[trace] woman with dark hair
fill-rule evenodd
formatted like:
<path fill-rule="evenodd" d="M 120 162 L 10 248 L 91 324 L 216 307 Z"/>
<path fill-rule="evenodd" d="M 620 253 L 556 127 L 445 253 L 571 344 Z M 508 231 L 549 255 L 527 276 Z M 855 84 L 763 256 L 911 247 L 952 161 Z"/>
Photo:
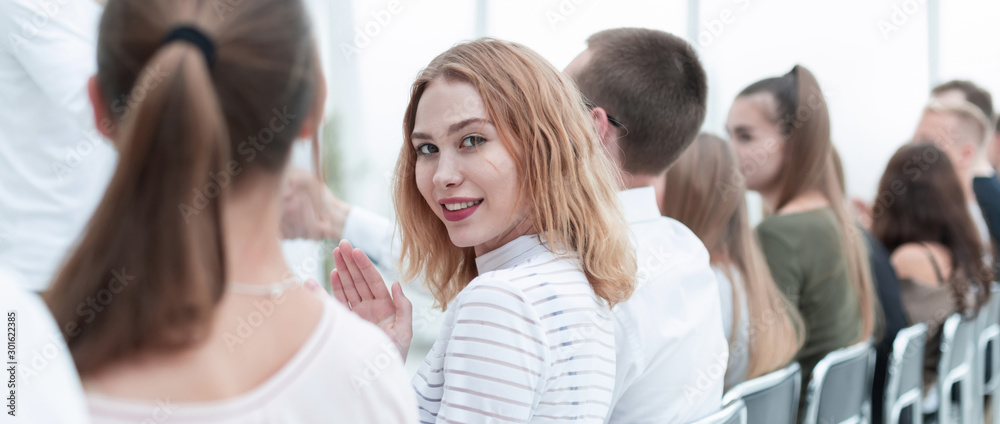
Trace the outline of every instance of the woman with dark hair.
<path fill-rule="evenodd" d="M 66 261 L 45 298 L 67 342 L 85 389 L 92 423 L 163 422 L 263 423 L 354 422 L 400 423 L 417 421 L 414 394 L 407 389 L 401 359 L 391 342 L 376 327 L 356 317 L 315 285 L 307 289 L 295 278 L 281 251 L 281 185 L 295 140 L 315 137 L 325 91 L 305 3 L 300 0 L 243 0 L 221 20 L 214 0 L 109 0 L 101 22 L 97 47 L 98 70 L 88 88 L 98 126 L 119 148 L 120 158 L 109 186 L 75 251 Z M 117 99 L 130 99 L 123 111 Z"/>
<path fill-rule="evenodd" d="M 803 390 L 807 387 L 814 365 L 831 351 L 870 339 L 874 330 L 876 304 L 866 252 L 861 238 L 855 235 L 853 220 L 847 213 L 842 188 L 836 176 L 827 105 L 816 79 L 807 69 L 797 66 L 784 76 L 764 79 L 749 86 L 738 95 L 729 112 L 727 127 L 748 188 L 761 194 L 768 216 L 757 226 L 757 234 L 775 282 L 790 301 L 797 306 L 805 323 L 806 342 L 796 357 L 803 367 Z"/>
<path fill-rule="evenodd" d="M 891 158 L 879 184 L 879 201 L 873 209 L 873 233 L 891 253 L 891 261 L 900 279 L 904 306 L 911 321 L 927 323 L 929 336 L 927 340 L 924 373 L 925 393 L 936 381 L 937 363 L 940 357 L 940 329 L 945 319 L 954 312 L 973 314 L 988 300 L 991 271 L 983 264 L 982 248 L 964 199 L 962 189 L 948 156 L 932 143 L 903 145 Z M 924 409 L 930 411 L 936 409 L 936 399 L 928 399 Z"/>

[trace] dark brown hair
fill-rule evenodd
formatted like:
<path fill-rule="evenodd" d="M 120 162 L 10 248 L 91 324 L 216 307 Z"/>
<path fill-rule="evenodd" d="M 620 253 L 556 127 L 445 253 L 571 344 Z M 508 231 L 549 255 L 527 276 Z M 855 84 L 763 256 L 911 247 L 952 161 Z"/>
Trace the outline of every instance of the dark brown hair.
<path fill-rule="evenodd" d="M 662 31 L 637 28 L 618 28 L 599 32 L 588 38 L 587 43 L 592 55 L 588 63 L 576 77 L 576 83 L 585 97 L 598 106 L 603 108 L 626 128 L 618 142 L 623 154 L 623 170 L 635 174 L 657 175 L 668 168 L 695 138 L 705 117 L 707 97 L 707 78 L 694 49 L 683 39 Z"/>
<path fill-rule="evenodd" d="M 118 127 L 115 137 L 120 153 L 116 171 L 81 240 L 60 271 L 45 298 L 57 322 L 67 334 L 68 344 L 81 376 L 89 376 L 111 362 L 150 350 L 179 350 L 203 339 L 226 282 L 221 214 L 229 183 L 240 190 L 248 175 L 272 174 L 283 169 L 293 143 L 314 101 L 318 69 L 310 26 L 301 0 L 242 0 L 238 7 L 221 10 L 210 0 L 109 0 L 102 18 L 97 44 L 99 90 L 116 122 L 104 124 Z M 215 62 L 209 66 L 200 48 L 182 40 L 163 45 L 161 40 L 178 25 L 194 26 L 215 42 Z M 93 299 L 109 299 L 89 313 L 80 312 Z M 114 105 L 123 99 L 129 108 L 117 111 Z"/>
<path fill-rule="evenodd" d="M 849 215 L 844 198 L 845 191 L 835 169 L 833 144 L 831 138 L 828 107 L 817 80 L 809 70 L 797 65 L 784 76 L 764 79 L 749 86 L 740 93 L 739 97 L 768 93 L 775 99 L 776 110 L 768 111 L 784 140 L 783 158 L 778 178 L 779 196 L 770 213 L 775 213 L 797 197 L 812 190 L 820 192 L 827 200 L 836 217 L 849 278 L 858 296 L 863 325 L 858 341 L 865 340 L 872 335 L 875 325 L 876 300 L 872 283 L 866 248 L 861 237 L 855 237 L 854 221 Z"/>
<path fill-rule="evenodd" d="M 932 91 L 933 96 L 938 96 L 948 91 L 957 90 L 963 93 L 965 100 L 979 108 L 991 124 L 995 121 L 993 103 L 991 94 L 986 90 L 970 81 L 964 80 L 953 80 L 936 86 Z"/>
<path fill-rule="evenodd" d="M 958 179 L 953 166 L 945 153 L 932 143 L 905 144 L 892 156 L 880 181 L 878 191 L 880 197 L 874 209 L 872 230 L 873 234 L 891 252 L 905 243 L 935 242 L 943 245 L 949 253 L 956 271 L 951 274 L 962 278 L 948 281 L 955 290 L 957 300 L 966 299 L 962 293 L 968 293 L 970 283 L 978 288 L 978 306 L 983 305 L 989 295 L 990 270 L 983 265 L 983 252 Z"/>

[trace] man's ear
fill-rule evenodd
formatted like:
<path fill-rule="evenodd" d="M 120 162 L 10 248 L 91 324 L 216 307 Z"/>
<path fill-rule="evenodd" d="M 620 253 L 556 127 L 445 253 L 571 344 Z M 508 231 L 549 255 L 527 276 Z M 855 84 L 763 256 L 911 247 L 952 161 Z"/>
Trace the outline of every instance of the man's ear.
<path fill-rule="evenodd" d="M 602 144 L 605 148 L 612 149 L 616 144 L 616 133 L 611 123 L 605 110 L 600 107 L 596 107 L 591 110 L 591 118 L 594 120 L 596 129 Z"/>
<path fill-rule="evenodd" d="M 305 120 L 300 131 L 298 138 L 303 139 L 309 139 L 313 138 L 315 132 L 318 132 L 324 118 L 324 111 L 327 93 L 326 80 L 322 70 L 317 67 L 316 78 L 316 95 L 310 113 Z"/>
<path fill-rule="evenodd" d="M 971 167 L 975 161 L 976 157 L 979 152 L 979 148 L 972 142 L 966 142 L 961 145 L 960 148 L 961 167 L 967 169 Z"/>
<path fill-rule="evenodd" d="M 115 133 L 116 127 L 109 113 L 108 105 L 104 100 L 98 83 L 96 75 L 89 77 L 87 88 L 93 112 L 95 126 L 102 135 L 109 139 L 113 139 Z"/>

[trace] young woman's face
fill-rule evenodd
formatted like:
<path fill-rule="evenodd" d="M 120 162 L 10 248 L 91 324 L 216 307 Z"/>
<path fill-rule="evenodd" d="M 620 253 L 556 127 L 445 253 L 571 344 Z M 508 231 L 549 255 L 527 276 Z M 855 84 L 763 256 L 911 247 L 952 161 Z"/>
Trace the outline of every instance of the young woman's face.
<path fill-rule="evenodd" d="M 530 226 L 526 201 L 517 195 L 521 180 L 517 171 L 515 159 L 504 146 L 493 123 L 489 119 L 480 96 L 472 85 L 464 82 L 456 82 L 437 79 L 428 85 L 419 101 L 411 141 L 417 155 L 415 167 L 416 184 L 425 201 L 447 228 L 451 241 L 458 247 L 474 247 L 477 255 L 482 255 L 520 236 L 527 234 Z"/>
<path fill-rule="evenodd" d="M 783 149 L 785 142 L 780 133 L 778 125 L 772 117 L 776 114 L 776 105 L 774 97 L 769 93 L 760 93 L 737 97 L 729 111 L 726 126 L 730 142 L 737 156 L 740 170 L 746 181 L 747 189 L 757 191 L 768 190 L 776 182 L 781 169 Z"/>

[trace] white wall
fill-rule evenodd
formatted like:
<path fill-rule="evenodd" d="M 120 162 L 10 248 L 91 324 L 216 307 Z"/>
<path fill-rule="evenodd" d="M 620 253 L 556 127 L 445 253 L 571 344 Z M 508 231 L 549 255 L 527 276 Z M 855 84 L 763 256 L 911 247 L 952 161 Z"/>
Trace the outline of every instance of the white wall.
<path fill-rule="evenodd" d="M 347 200 L 389 215 L 388 181 L 402 137 L 401 124 L 410 84 L 418 71 L 436 55 L 457 42 L 483 34 L 520 42 L 537 50 L 561 69 L 582 49 L 587 36 L 602 29 L 624 26 L 639 26 L 666 30 L 694 41 L 709 75 L 710 102 L 704 129 L 724 135 L 724 120 L 733 97 L 746 85 L 762 78 L 784 74 L 796 63 L 810 68 L 820 81 L 830 104 L 834 140 L 844 159 L 849 193 L 871 199 L 890 154 L 910 136 L 931 85 L 928 51 L 928 4 L 929 0 L 843 0 L 836 2 L 781 0 L 702 0 L 696 13 L 699 28 L 688 28 L 688 1 L 532 0 L 352 0 L 332 7 L 353 15 L 352 29 L 336 31 L 341 39 L 328 44 L 324 55 L 346 58 L 338 65 L 353 68 L 340 83 L 351 89 L 341 93 L 331 89 L 330 96 L 342 96 L 343 130 L 349 134 L 340 148 L 349 160 L 344 169 L 348 184 L 341 195 Z M 1000 95 L 1000 2 L 989 0 L 949 0 L 940 6 L 940 62 L 936 67 L 941 80 L 957 77 L 970 78 Z M 343 40 L 366 30 L 375 35 L 365 42 L 354 54 L 343 55 Z M 477 21 L 477 6 L 485 4 L 485 24 Z M 391 19 L 380 24 L 379 11 L 389 11 Z"/>

